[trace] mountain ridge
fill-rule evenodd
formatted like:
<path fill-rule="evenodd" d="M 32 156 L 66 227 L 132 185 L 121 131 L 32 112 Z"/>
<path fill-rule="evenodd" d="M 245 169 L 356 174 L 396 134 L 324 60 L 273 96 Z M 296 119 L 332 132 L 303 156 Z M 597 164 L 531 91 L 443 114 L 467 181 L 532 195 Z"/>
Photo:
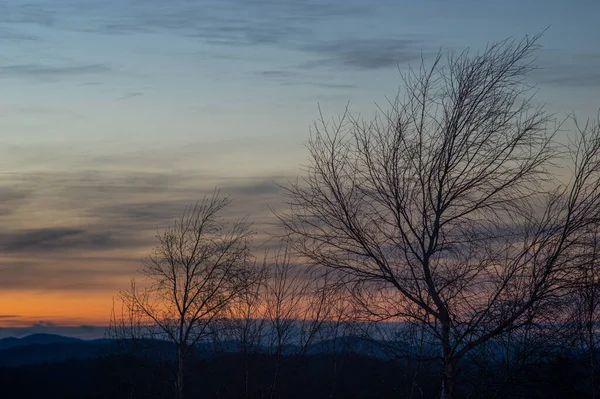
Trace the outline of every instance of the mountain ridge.
<path fill-rule="evenodd" d="M 84 340 L 77 338 L 54 334 L 40 333 L 36 333 L 21 337 L 8 337 L 0 339 L 0 350 L 5 350 L 20 346 L 51 344 L 65 342 L 85 342 Z"/>

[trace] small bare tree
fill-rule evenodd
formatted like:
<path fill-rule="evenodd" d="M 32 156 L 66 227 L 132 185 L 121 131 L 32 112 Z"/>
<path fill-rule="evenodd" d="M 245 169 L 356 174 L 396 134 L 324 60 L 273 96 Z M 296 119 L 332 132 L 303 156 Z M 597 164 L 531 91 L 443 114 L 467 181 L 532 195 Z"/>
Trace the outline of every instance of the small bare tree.
<path fill-rule="evenodd" d="M 246 398 L 250 397 L 250 374 L 251 368 L 249 363 L 251 355 L 259 353 L 263 350 L 266 333 L 265 329 L 267 323 L 264 317 L 264 297 L 263 292 L 267 277 L 267 266 L 265 261 L 261 266 L 256 266 L 256 274 L 251 286 L 233 301 L 226 319 L 224 321 L 224 327 L 220 335 L 221 338 L 234 343 L 234 348 L 242 354 L 244 362 L 244 394 Z"/>
<path fill-rule="evenodd" d="M 146 318 L 142 311 L 135 304 L 131 303 L 126 304 L 120 301 L 120 310 L 116 310 L 114 300 L 108 328 L 106 332 L 106 338 L 110 340 L 107 346 L 107 354 L 110 356 L 115 354 L 123 357 L 119 365 L 125 368 L 125 371 L 127 398 L 135 398 L 137 377 L 139 373 L 139 360 L 146 355 L 145 348 L 143 344 L 146 339 L 150 337 L 148 327 L 145 323 Z"/>
<path fill-rule="evenodd" d="M 329 389 L 329 398 L 335 397 L 338 386 L 338 373 L 343 355 L 348 354 L 352 346 L 351 341 L 355 332 L 352 328 L 352 310 L 347 291 L 343 285 L 338 284 L 339 282 L 329 276 L 325 275 L 314 295 L 313 301 L 321 306 L 315 306 L 316 310 L 322 313 L 323 320 L 316 332 L 317 334 L 316 341 L 320 344 L 319 346 L 322 351 L 330 356 L 332 364 L 332 374 Z"/>
<path fill-rule="evenodd" d="M 310 345 L 316 341 L 324 324 L 331 314 L 333 302 L 329 291 L 325 287 L 330 283 L 330 277 L 326 274 L 315 274 L 299 263 L 297 258 L 290 252 L 289 243 L 283 242 L 272 258 L 265 256 L 268 267 L 268 274 L 263 295 L 268 343 L 275 362 L 273 378 L 271 383 L 269 397 L 275 397 L 277 385 L 279 381 L 282 356 L 287 355 L 293 355 L 302 358 L 306 355 Z"/>
<path fill-rule="evenodd" d="M 144 322 L 146 317 L 141 310 L 135 304 L 129 303 L 126 304 L 119 300 L 120 304 L 120 310 L 116 310 L 114 300 L 108 327 L 106 334 L 106 338 L 116 342 L 118 347 L 118 352 L 134 356 L 139 354 L 139 341 L 149 337 L 147 326 Z"/>
<path fill-rule="evenodd" d="M 289 210 L 279 216 L 296 251 L 312 263 L 342 272 L 350 283 L 377 294 L 369 318 L 408 320 L 424 323 L 438 343 L 443 398 L 454 397 L 458 363 L 468 352 L 493 338 L 529 323 L 534 314 L 543 310 L 560 291 L 571 267 L 573 253 L 590 226 L 598 223 L 600 208 L 600 133 L 596 127 L 578 130 L 565 150 L 543 109 L 534 105 L 526 75 L 533 69 L 532 54 L 539 48 L 537 36 L 519 41 L 505 41 L 488 46 L 481 54 L 450 53 L 445 63 L 440 53 L 430 68 L 422 67 L 403 76 L 405 97 L 390 103 L 391 109 L 367 122 L 346 114 L 331 127 L 322 117 L 309 143 L 310 159 L 304 179 L 286 187 Z"/>
<path fill-rule="evenodd" d="M 598 327 L 600 320 L 600 230 L 590 231 L 588 244 L 584 247 L 588 251 L 583 251 L 576 274 L 573 293 L 568 298 L 568 309 L 570 313 L 570 322 L 565 325 L 573 336 L 578 355 L 583 357 L 587 363 L 589 396 L 594 399 L 600 397 L 600 368 L 598 354 L 598 349 L 600 345 L 600 338 L 598 334 Z"/>
<path fill-rule="evenodd" d="M 265 311 L 265 318 L 267 322 L 268 332 L 267 339 L 271 354 L 275 360 L 274 372 L 269 391 L 269 397 L 273 399 L 279 381 L 281 362 L 285 347 L 294 344 L 298 344 L 298 326 L 304 306 L 303 301 L 306 295 L 308 287 L 304 278 L 302 269 L 297 268 L 290 253 L 287 245 L 281 245 L 271 260 L 266 253 L 265 258 L 269 266 L 269 273 L 265 283 L 264 299 Z"/>
<path fill-rule="evenodd" d="M 145 288 L 140 288 L 133 282 L 130 289 L 121 292 L 121 298 L 133 308 L 139 309 L 161 335 L 176 345 L 177 352 L 176 383 L 177 397 L 182 398 L 184 394 L 184 374 L 185 360 L 196 345 L 210 334 L 214 321 L 227 314 L 228 308 L 252 286 L 255 276 L 249 244 L 252 235 L 251 226 L 245 218 L 228 225 L 219 215 L 231 202 L 229 198 L 221 198 L 216 190 L 211 197 L 206 197 L 199 203 L 185 210 L 181 218 L 157 237 L 159 244 L 150 256 L 143 260 L 144 267 L 142 272 L 149 283 Z"/>

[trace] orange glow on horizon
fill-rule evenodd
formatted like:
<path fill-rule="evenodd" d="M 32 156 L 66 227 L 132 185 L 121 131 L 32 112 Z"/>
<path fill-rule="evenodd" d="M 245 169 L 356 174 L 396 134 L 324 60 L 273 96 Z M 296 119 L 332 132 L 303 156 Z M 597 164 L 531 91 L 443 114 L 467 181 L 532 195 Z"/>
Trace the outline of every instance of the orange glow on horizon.
<path fill-rule="evenodd" d="M 81 325 L 102 326 L 108 325 L 112 306 L 112 299 L 115 295 L 115 292 L 97 291 L 48 291 L 32 290 L 0 292 L 0 302 L 2 306 L 1 314 L 6 315 L 0 319 L 0 327 L 25 327 L 38 323 L 51 323 L 64 326 L 77 326 Z"/>

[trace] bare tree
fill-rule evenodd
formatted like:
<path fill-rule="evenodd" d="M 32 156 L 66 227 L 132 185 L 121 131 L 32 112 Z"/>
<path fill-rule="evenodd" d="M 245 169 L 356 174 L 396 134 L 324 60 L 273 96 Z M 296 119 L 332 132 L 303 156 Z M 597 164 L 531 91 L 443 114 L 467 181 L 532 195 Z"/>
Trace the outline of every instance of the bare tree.
<path fill-rule="evenodd" d="M 274 398 L 280 374 L 281 362 L 285 347 L 297 344 L 297 330 L 303 307 L 303 300 L 306 295 L 308 287 L 303 275 L 303 270 L 298 268 L 293 262 L 293 258 L 290 253 L 287 245 L 281 245 L 271 260 L 265 253 L 265 259 L 269 259 L 269 275 L 265 282 L 264 302 L 265 306 L 265 316 L 268 326 L 268 345 L 275 362 L 274 372 L 269 391 L 269 397 Z"/>
<path fill-rule="evenodd" d="M 404 365 L 405 377 L 410 383 L 408 398 L 427 396 L 419 380 L 427 380 L 427 384 L 431 383 L 428 378 L 438 358 L 438 351 L 434 349 L 436 344 L 436 338 L 427 327 L 433 317 L 429 315 L 419 319 L 401 318 L 389 314 L 389 309 L 395 309 L 403 306 L 403 302 L 396 303 L 400 295 L 393 295 L 394 289 L 391 293 L 374 290 L 369 286 L 359 281 L 353 283 L 349 299 L 352 305 L 353 311 L 352 318 L 357 321 L 355 329 L 362 341 L 369 344 L 369 352 L 376 356 L 384 356 L 389 359 L 393 359 Z"/>
<path fill-rule="evenodd" d="M 224 327 L 220 337 L 233 342 L 236 350 L 242 354 L 244 361 L 244 394 L 246 398 L 250 397 L 250 355 L 262 352 L 266 334 L 266 326 L 267 322 L 264 316 L 265 311 L 264 306 L 264 289 L 268 275 L 266 262 L 263 262 L 261 266 L 256 266 L 256 274 L 250 286 L 232 302 L 232 306 L 229 309 L 229 313 L 224 321 Z"/>
<path fill-rule="evenodd" d="M 542 390 L 547 382 L 542 375 L 545 368 L 556 363 L 558 359 L 567 358 L 570 353 L 571 345 L 564 338 L 568 338 L 563 323 L 566 314 L 561 303 L 557 301 L 557 308 L 549 312 L 538 312 L 535 317 L 531 316 L 532 322 L 517 329 L 510 330 L 489 340 L 485 343 L 475 348 L 466 355 L 470 373 L 468 377 L 471 387 L 469 394 L 474 397 L 500 398 L 513 397 L 525 397 L 531 394 L 532 387 Z"/>
<path fill-rule="evenodd" d="M 315 342 L 324 324 L 329 317 L 332 309 L 333 302 L 329 291 L 325 288 L 331 280 L 328 274 L 318 274 L 312 272 L 299 263 L 299 259 L 292 254 L 289 249 L 289 243 L 283 242 L 272 258 L 266 256 L 269 272 L 268 277 L 265 281 L 263 299 L 270 351 L 275 361 L 273 378 L 271 384 L 269 398 L 275 397 L 276 390 L 280 375 L 281 362 L 284 355 L 291 355 L 301 358 L 305 356 L 311 344 Z"/>
<path fill-rule="evenodd" d="M 134 356 L 139 353 L 139 341 L 149 337 L 147 326 L 145 323 L 146 317 L 140 308 L 133 303 L 126 303 L 119 301 L 121 306 L 119 311 L 116 310 L 114 300 L 111 312 L 108 328 L 106 332 L 106 338 L 117 342 L 118 348 L 118 352 Z"/>
<path fill-rule="evenodd" d="M 164 338 L 174 343 L 177 349 L 176 386 L 178 399 L 183 397 L 184 372 L 185 360 L 196 345 L 208 336 L 215 321 L 227 313 L 229 307 L 252 286 L 255 276 L 249 245 L 252 233 L 250 225 L 245 218 L 228 225 L 219 215 L 231 202 L 229 198 L 221 198 L 216 190 L 211 197 L 206 197 L 199 203 L 185 210 L 181 218 L 157 237 L 159 243 L 151 255 L 143 260 L 144 267 L 142 271 L 149 284 L 144 288 L 139 288 L 134 281 L 130 289 L 121 292 L 122 299 L 131 306 L 142 311 Z"/>
<path fill-rule="evenodd" d="M 118 355 L 122 357 L 120 365 L 125 368 L 125 372 L 127 395 L 128 399 L 134 398 L 136 394 L 136 382 L 139 371 L 139 359 L 145 355 L 144 340 L 149 337 L 149 332 L 145 323 L 146 317 L 134 303 L 124 303 L 120 301 L 120 310 L 116 310 L 114 300 L 108 328 L 106 332 L 106 338 L 111 341 L 107 346 L 107 356 Z"/>
<path fill-rule="evenodd" d="M 352 316 L 352 309 L 347 290 L 334 279 L 333 282 L 328 281 L 330 276 L 326 275 L 316 293 L 314 301 L 322 304 L 316 309 L 321 309 L 323 316 L 323 321 L 317 331 L 316 341 L 320 343 L 320 349 L 331 357 L 332 365 L 332 375 L 329 390 L 329 398 L 335 397 L 338 386 L 338 371 L 340 367 L 342 359 L 342 355 L 349 353 L 352 345 L 352 335 L 356 333 L 353 329 Z"/>
<path fill-rule="evenodd" d="M 278 215 L 296 251 L 314 265 L 324 266 L 344 273 L 347 281 L 375 294 L 368 307 L 370 319 L 415 321 L 425 324 L 439 346 L 442 398 L 454 397 L 458 363 L 468 352 L 493 338 L 527 324 L 561 292 L 575 252 L 587 229 L 598 222 L 600 207 L 600 133 L 597 128 L 579 129 L 568 146 L 562 146 L 549 116 L 533 103 L 532 88 L 525 78 L 534 67 L 532 56 L 538 47 L 538 36 L 520 41 L 509 40 L 490 45 L 482 53 L 450 53 L 444 63 L 440 53 L 430 68 L 411 69 L 403 78 L 405 96 L 389 103 L 391 108 L 368 122 L 347 113 L 331 126 L 322 117 L 309 141 L 310 161 L 304 178 L 285 188 L 289 210 Z"/>
<path fill-rule="evenodd" d="M 600 320 L 600 267 L 598 263 L 600 259 L 600 230 L 590 231 L 588 245 L 583 247 L 589 250 L 584 252 L 576 273 L 572 295 L 568 297 L 568 309 L 571 317 L 570 322 L 565 325 L 574 337 L 575 346 L 578 350 L 578 355 L 582 355 L 587 364 L 589 393 L 591 398 L 598 398 L 600 394 L 600 368 L 598 356 L 598 350 L 600 343 L 598 333 L 598 324 Z"/>

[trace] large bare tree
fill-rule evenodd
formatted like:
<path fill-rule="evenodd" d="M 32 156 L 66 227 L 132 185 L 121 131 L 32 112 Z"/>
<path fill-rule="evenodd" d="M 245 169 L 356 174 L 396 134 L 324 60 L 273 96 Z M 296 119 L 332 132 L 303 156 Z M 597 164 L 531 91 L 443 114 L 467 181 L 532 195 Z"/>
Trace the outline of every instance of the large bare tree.
<path fill-rule="evenodd" d="M 231 306 L 252 287 L 256 275 L 249 244 L 252 236 L 251 226 L 245 218 L 229 224 L 220 215 L 231 202 L 229 198 L 221 198 L 216 190 L 211 197 L 206 197 L 195 206 L 187 208 L 181 217 L 172 226 L 157 236 L 159 243 L 151 255 L 143 260 L 143 273 L 148 284 L 142 288 L 133 282 L 130 289 L 121 292 L 121 297 L 128 306 L 142 312 L 146 319 L 162 337 L 174 342 L 177 349 L 176 386 L 178 399 L 183 397 L 184 371 L 185 361 L 196 344 L 208 336 L 215 321 L 227 314 Z"/>
<path fill-rule="evenodd" d="M 370 319 L 418 321 L 426 326 L 439 349 L 442 398 L 454 397 L 459 361 L 473 349 L 502 334 L 522 327 L 560 295 L 576 252 L 591 225 L 597 224 L 600 211 L 600 131 L 594 126 L 576 130 L 569 137 L 568 145 L 548 114 L 533 102 L 534 87 L 528 84 L 527 75 L 535 68 L 533 56 L 538 47 L 539 36 L 491 44 L 481 53 L 440 53 L 428 68 L 424 60 L 419 68 L 403 75 L 403 92 L 371 121 L 354 117 L 348 112 L 330 125 L 321 115 L 309 142 L 310 160 L 303 178 L 285 188 L 289 210 L 278 214 L 296 251 L 310 263 L 343 272 Z"/>

